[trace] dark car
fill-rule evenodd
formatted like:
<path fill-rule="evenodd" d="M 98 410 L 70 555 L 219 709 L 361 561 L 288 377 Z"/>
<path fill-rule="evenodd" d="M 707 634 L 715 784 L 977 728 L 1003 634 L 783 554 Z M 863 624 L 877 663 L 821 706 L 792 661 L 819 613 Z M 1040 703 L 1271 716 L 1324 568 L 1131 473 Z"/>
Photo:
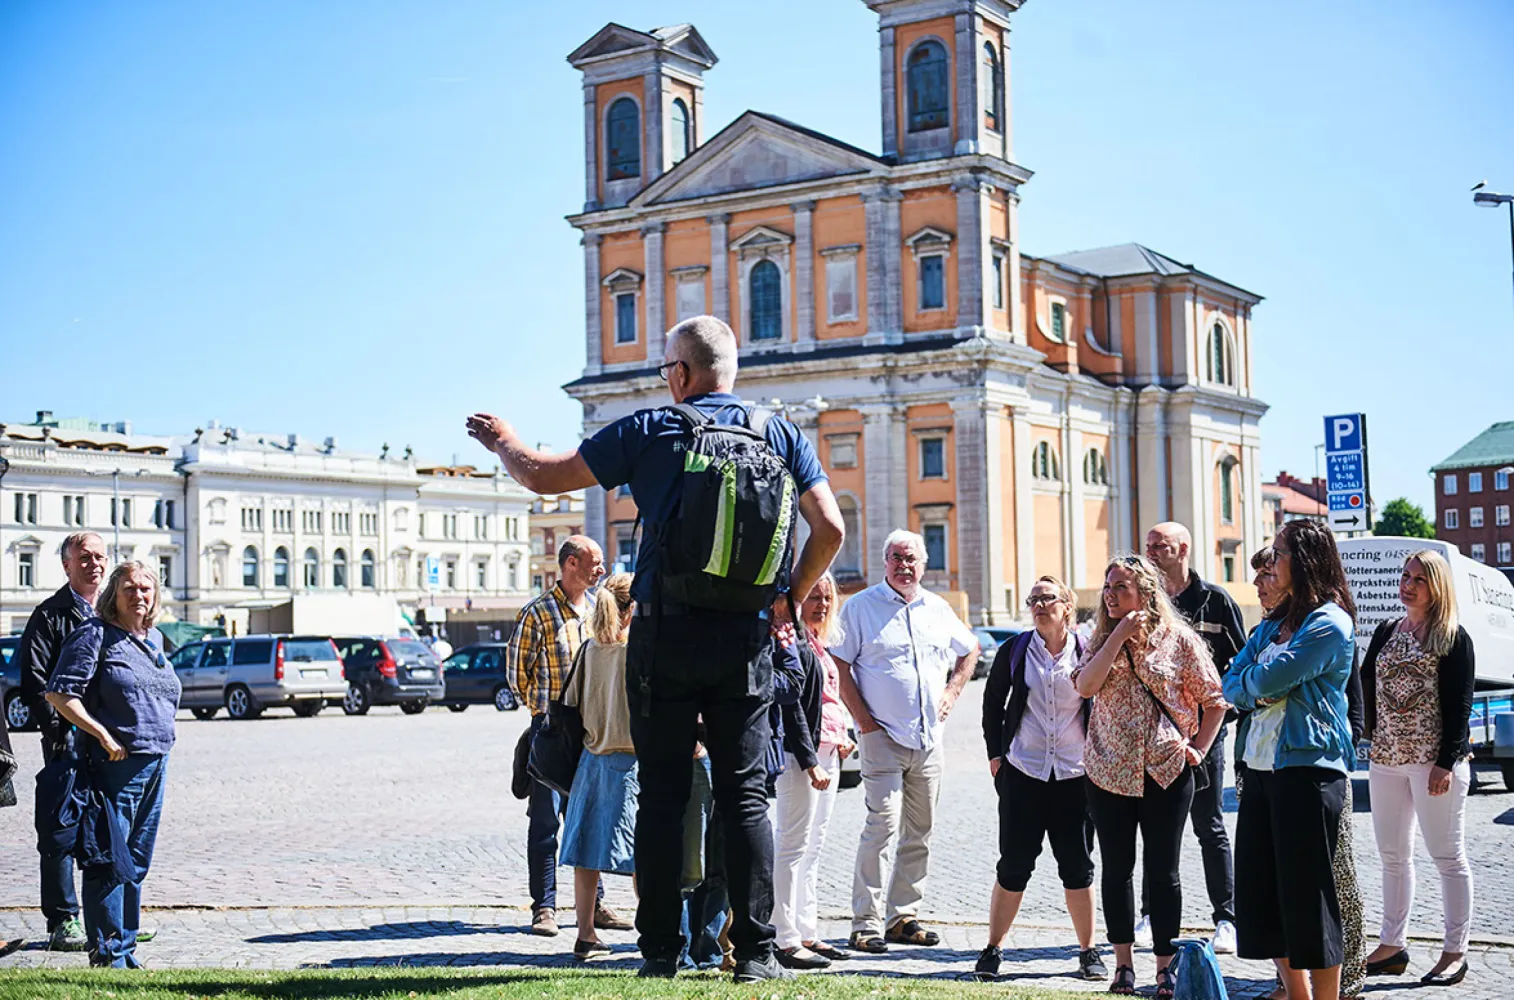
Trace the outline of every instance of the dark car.
<path fill-rule="evenodd" d="M 445 693 L 440 702 L 456 713 L 463 711 L 470 705 L 492 704 L 500 711 L 514 710 L 519 707 L 505 675 L 505 643 L 478 643 L 455 651 L 445 662 Z"/>
<path fill-rule="evenodd" d="M 20 670 L 17 655 L 20 644 L 20 636 L 0 637 L 0 704 L 5 712 L 8 728 L 14 732 L 29 729 L 32 721 L 30 707 L 20 698 Z"/>
<path fill-rule="evenodd" d="M 363 715 L 374 705 L 398 705 L 405 714 L 419 714 L 431 703 L 441 701 L 445 693 L 444 671 L 441 662 L 427 645 L 416 639 L 380 637 L 336 637 L 334 641 L 344 665 L 348 689 L 342 705 L 348 715 Z"/>
<path fill-rule="evenodd" d="M 979 626 L 972 629 L 980 644 L 980 656 L 974 668 L 973 679 L 980 679 L 988 675 L 999 646 L 1023 632 L 1025 628 L 1018 626 Z"/>

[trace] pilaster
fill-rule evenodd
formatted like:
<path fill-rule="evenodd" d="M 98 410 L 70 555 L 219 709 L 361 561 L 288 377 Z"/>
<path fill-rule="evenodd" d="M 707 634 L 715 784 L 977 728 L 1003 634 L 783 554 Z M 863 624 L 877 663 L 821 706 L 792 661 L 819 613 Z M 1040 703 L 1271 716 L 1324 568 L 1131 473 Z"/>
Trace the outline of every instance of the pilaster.
<path fill-rule="evenodd" d="M 643 185 L 649 184 L 664 173 L 670 158 L 670 151 L 664 148 L 666 110 L 664 106 L 663 76 L 661 72 L 652 72 L 645 75 L 643 91 L 643 146 L 642 179 Z"/>
<path fill-rule="evenodd" d="M 984 547 L 985 571 L 983 610 L 987 624 L 999 624 L 1012 620 L 1014 616 L 1005 599 L 1004 551 L 1007 540 L 1004 536 L 1004 505 L 1013 487 L 1013 469 L 1006 469 L 1002 462 L 1003 436 L 1007 431 L 1003 406 L 986 402 L 982 410 L 985 500 L 984 506 L 985 542 Z"/>
<path fill-rule="evenodd" d="M 1009 319 L 1009 331 L 1012 342 L 1023 345 L 1028 343 L 1028 333 L 1025 327 L 1025 316 L 1021 270 L 1021 253 L 1019 247 L 1018 209 L 1019 197 L 1017 189 L 1005 190 L 1008 243 L 1005 254 L 1005 268 L 1007 272 L 1009 287 L 1006 301 Z"/>
<path fill-rule="evenodd" d="M 598 149 L 597 95 L 595 85 L 586 82 L 583 87 L 584 97 L 584 126 L 586 182 L 584 212 L 592 211 L 601 207 L 598 192 Z"/>
<path fill-rule="evenodd" d="M 667 326 L 665 315 L 666 306 L 664 248 L 665 223 L 655 222 L 642 226 L 646 291 L 646 338 L 648 364 L 660 364 L 662 359 L 665 333 Z"/>
<path fill-rule="evenodd" d="M 794 273 L 797 326 L 794 338 L 797 345 L 810 345 L 815 341 L 816 287 L 814 271 L 813 216 L 815 201 L 803 201 L 791 205 L 794 215 L 795 239 L 794 250 Z"/>
<path fill-rule="evenodd" d="M 902 428 L 902 414 L 897 406 L 885 403 L 865 405 L 859 408 L 864 420 L 863 437 L 864 483 L 865 492 L 863 518 L 865 536 L 861 550 L 864 577 L 870 580 L 880 579 L 883 571 L 881 548 L 883 541 L 894 528 L 903 525 L 895 518 L 893 506 L 905 504 L 904 471 L 897 462 L 894 444 L 896 423 Z"/>
<path fill-rule="evenodd" d="M 884 332 L 888 343 L 901 343 L 903 338 L 903 296 L 902 251 L 903 245 L 901 209 L 904 194 L 896 189 L 889 188 L 884 191 L 883 207 L 884 221 L 884 256 L 887 269 L 886 303 L 887 323 Z"/>
<path fill-rule="evenodd" d="M 898 99 L 895 68 L 896 61 L 895 32 L 894 27 L 880 27 L 880 63 L 882 143 L 881 147 L 883 159 L 896 160 L 898 131 L 897 124 Z"/>
<path fill-rule="evenodd" d="M 728 229 L 730 214 L 720 213 L 708 217 L 711 245 L 711 287 L 712 293 L 711 314 L 730 324 Z"/>
<path fill-rule="evenodd" d="M 602 365 L 601 301 L 601 281 L 599 251 L 601 237 L 596 233 L 585 233 L 580 241 L 584 249 L 585 270 L 586 338 L 586 357 L 585 374 L 598 374 Z"/>
<path fill-rule="evenodd" d="M 1195 297 L 1191 288 L 1185 288 L 1178 294 L 1172 294 L 1170 320 L 1175 370 L 1165 382 L 1172 385 L 1190 384 L 1195 386 L 1199 381 L 1199 368 L 1196 336 Z"/>
<path fill-rule="evenodd" d="M 890 329 L 888 305 L 890 290 L 884 194 L 881 189 L 863 193 L 865 220 L 866 258 L 866 297 L 867 335 L 878 336 Z"/>
<path fill-rule="evenodd" d="M 1016 462 L 1014 499 L 1015 507 L 1016 540 L 1015 605 L 1023 601 L 1033 585 L 1035 577 L 1035 538 L 1033 492 L 1028 474 L 1021 476 L 1022 471 L 1027 472 L 1032 450 L 1031 424 L 1024 408 L 1015 407 L 1012 418 L 1012 432 L 1014 436 L 1014 453 Z"/>
<path fill-rule="evenodd" d="M 954 18 L 956 114 L 956 139 L 953 150 L 955 155 L 976 154 L 980 148 L 979 139 L 982 117 L 978 104 L 979 89 L 977 83 L 978 63 L 976 47 L 976 16 L 970 12 L 957 14 Z"/>
<path fill-rule="evenodd" d="M 1068 583 L 1076 589 L 1087 587 L 1087 545 L 1085 519 L 1086 509 L 1083 487 L 1083 438 L 1081 432 L 1072 427 L 1070 415 L 1064 411 L 1062 431 L 1063 472 L 1066 478 L 1063 491 L 1064 521 L 1067 526 L 1065 546 Z"/>
<path fill-rule="evenodd" d="M 1135 433 L 1138 491 L 1137 524 L 1133 526 L 1134 533 L 1143 532 L 1159 522 L 1169 520 L 1168 486 L 1169 476 L 1166 443 L 1167 433 L 1166 392 L 1157 387 L 1149 386 L 1138 393 L 1136 405 Z"/>
<path fill-rule="evenodd" d="M 1136 302 L 1135 317 L 1135 341 L 1137 346 L 1135 372 L 1136 381 L 1140 384 L 1155 384 L 1160 382 L 1160 343 L 1158 317 L 1157 288 L 1153 285 L 1140 288 Z"/>
<path fill-rule="evenodd" d="M 613 559 L 614 548 L 607 536 L 607 496 L 605 490 L 597 486 L 592 486 L 584 490 L 585 500 L 585 518 L 584 530 L 586 534 L 600 544 L 603 550 Z M 529 559 L 525 560 L 529 567 Z"/>
<path fill-rule="evenodd" d="M 993 185 L 982 177 L 970 174 L 955 179 L 951 185 L 957 200 L 958 231 L 957 235 L 958 315 L 957 323 L 960 328 L 986 329 L 989 325 L 989 298 L 985 291 L 992 286 L 991 268 L 992 262 L 988 247 L 989 208 Z"/>
<path fill-rule="evenodd" d="M 951 404 L 954 422 L 956 490 L 956 528 L 957 574 L 960 589 L 966 593 L 969 607 L 980 624 L 988 624 L 984 616 L 993 597 L 989 591 L 991 515 L 987 472 L 985 422 L 987 403 L 983 398 L 955 399 Z"/>

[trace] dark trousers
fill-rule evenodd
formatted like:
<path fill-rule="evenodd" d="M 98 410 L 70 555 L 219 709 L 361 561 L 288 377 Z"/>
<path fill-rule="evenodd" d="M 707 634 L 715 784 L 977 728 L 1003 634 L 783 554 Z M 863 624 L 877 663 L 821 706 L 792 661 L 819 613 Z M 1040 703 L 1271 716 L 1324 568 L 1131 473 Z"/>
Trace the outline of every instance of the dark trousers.
<path fill-rule="evenodd" d="M 998 884 L 1008 892 L 1024 892 L 1045 840 L 1049 838 L 1064 889 L 1079 890 L 1092 886 L 1095 868 L 1092 860 L 1093 826 L 1089 814 L 1087 779 L 1081 776 L 1062 780 L 1038 780 L 1003 760 L 994 781 L 999 803 L 999 836 L 1000 856 L 996 870 Z"/>
<path fill-rule="evenodd" d="M 556 909 L 558 852 L 561 821 L 567 807 L 567 798 L 546 785 L 533 779 L 527 805 L 529 823 L 527 849 L 529 892 L 531 896 L 533 912 L 546 908 Z M 545 714 L 532 717 L 531 728 L 533 735 L 545 721 Z M 597 899 L 603 899 L 603 884 L 602 879 L 597 888 Z"/>
<path fill-rule="evenodd" d="M 1295 969 L 1326 969 L 1342 964 L 1344 956 L 1343 931 L 1333 867 L 1348 778 L 1343 772 L 1316 767 L 1288 767 L 1273 771 L 1247 770 L 1239 811 L 1236 850 L 1237 869 L 1238 955 L 1252 959 L 1286 958 Z"/>
<path fill-rule="evenodd" d="M 40 861 L 40 905 L 50 934 L 68 920 L 78 917 L 80 908 L 75 886 L 75 870 L 74 859 L 70 854 L 39 847 Z M 41 742 L 44 763 L 49 762 L 60 753 L 72 751 L 74 735 L 70 733 L 64 740 L 64 747 L 58 747 L 45 734 Z M 39 796 L 35 805 L 38 815 L 55 815 L 58 811 L 58 803 L 51 801 L 43 802 Z"/>
<path fill-rule="evenodd" d="M 1199 841 L 1207 891 L 1212 909 L 1212 919 L 1217 925 L 1221 920 L 1234 922 L 1234 879 L 1232 850 L 1223 818 L 1223 796 L 1225 772 L 1225 747 L 1226 729 L 1222 727 L 1202 765 L 1210 778 L 1207 788 L 1195 789 L 1190 813 L 1193 832 Z M 1148 889 L 1143 881 L 1141 911 L 1144 916 L 1150 914 Z"/>
<path fill-rule="evenodd" d="M 635 619 L 629 637 L 627 680 L 632 732 L 640 773 L 635 855 L 639 895 L 637 922 L 640 952 L 648 960 L 677 960 L 685 943 L 680 932 L 683 820 L 691 786 L 691 767 L 698 721 L 703 718 L 716 810 L 723 828 L 725 872 L 732 910 L 730 938 L 738 959 L 764 959 L 771 954 L 775 931 L 769 920 L 773 905 L 773 837 L 767 818 L 765 751 L 770 738 L 767 710 L 771 699 L 771 663 L 768 652 L 767 622 L 754 616 L 692 614 Z"/>
<path fill-rule="evenodd" d="M 1089 801 L 1103 863 L 1102 892 L 1108 939 L 1113 944 L 1131 944 L 1134 940 L 1135 906 L 1131 880 L 1136 860 L 1136 837 L 1139 830 L 1142 848 L 1143 884 L 1150 887 L 1153 952 L 1161 957 L 1175 954 L 1172 939 L 1180 934 L 1182 900 L 1179 870 L 1183 825 L 1191 807 L 1194 777 L 1187 767 L 1165 790 L 1147 775 L 1141 798 L 1113 794 L 1088 783 Z"/>

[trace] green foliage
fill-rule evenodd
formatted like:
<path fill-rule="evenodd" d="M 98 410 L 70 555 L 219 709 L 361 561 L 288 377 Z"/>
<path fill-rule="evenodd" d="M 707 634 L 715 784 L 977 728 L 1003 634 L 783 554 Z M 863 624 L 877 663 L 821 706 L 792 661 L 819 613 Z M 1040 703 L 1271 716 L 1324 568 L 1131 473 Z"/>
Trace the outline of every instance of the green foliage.
<path fill-rule="evenodd" d="M 1426 517 L 1422 509 L 1405 498 L 1401 497 L 1389 502 L 1382 510 L 1378 520 L 1373 529 L 1373 534 L 1381 536 L 1399 536 L 1431 539 L 1435 537 L 1435 526 Z"/>

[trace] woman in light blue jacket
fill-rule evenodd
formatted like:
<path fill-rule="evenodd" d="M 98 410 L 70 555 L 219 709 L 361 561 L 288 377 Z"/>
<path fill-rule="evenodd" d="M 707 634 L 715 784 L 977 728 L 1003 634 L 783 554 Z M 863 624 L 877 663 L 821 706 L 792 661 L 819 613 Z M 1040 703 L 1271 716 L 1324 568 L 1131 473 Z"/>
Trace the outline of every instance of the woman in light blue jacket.
<path fill-rule="evenodd" d="M 1354 608 L 1332 533 L 1319 522 L 1301 520 L 1285 524 L 1274 542 L 1272 572 L 1280 599 L 1232 662 L 1223 682 L 1224 697 L 1246 714 L 1237 729 L 1236 759 L 1246 765 L 1246 787 L 1239 811 L 1235 851 L 1238 954 L 1248 959 L 1274 958 L 1290 1000 L 1338 1000 L 1344 940 L 1332 866 L 1354 751 L 1346 695 L 1354 658 Z"/>

